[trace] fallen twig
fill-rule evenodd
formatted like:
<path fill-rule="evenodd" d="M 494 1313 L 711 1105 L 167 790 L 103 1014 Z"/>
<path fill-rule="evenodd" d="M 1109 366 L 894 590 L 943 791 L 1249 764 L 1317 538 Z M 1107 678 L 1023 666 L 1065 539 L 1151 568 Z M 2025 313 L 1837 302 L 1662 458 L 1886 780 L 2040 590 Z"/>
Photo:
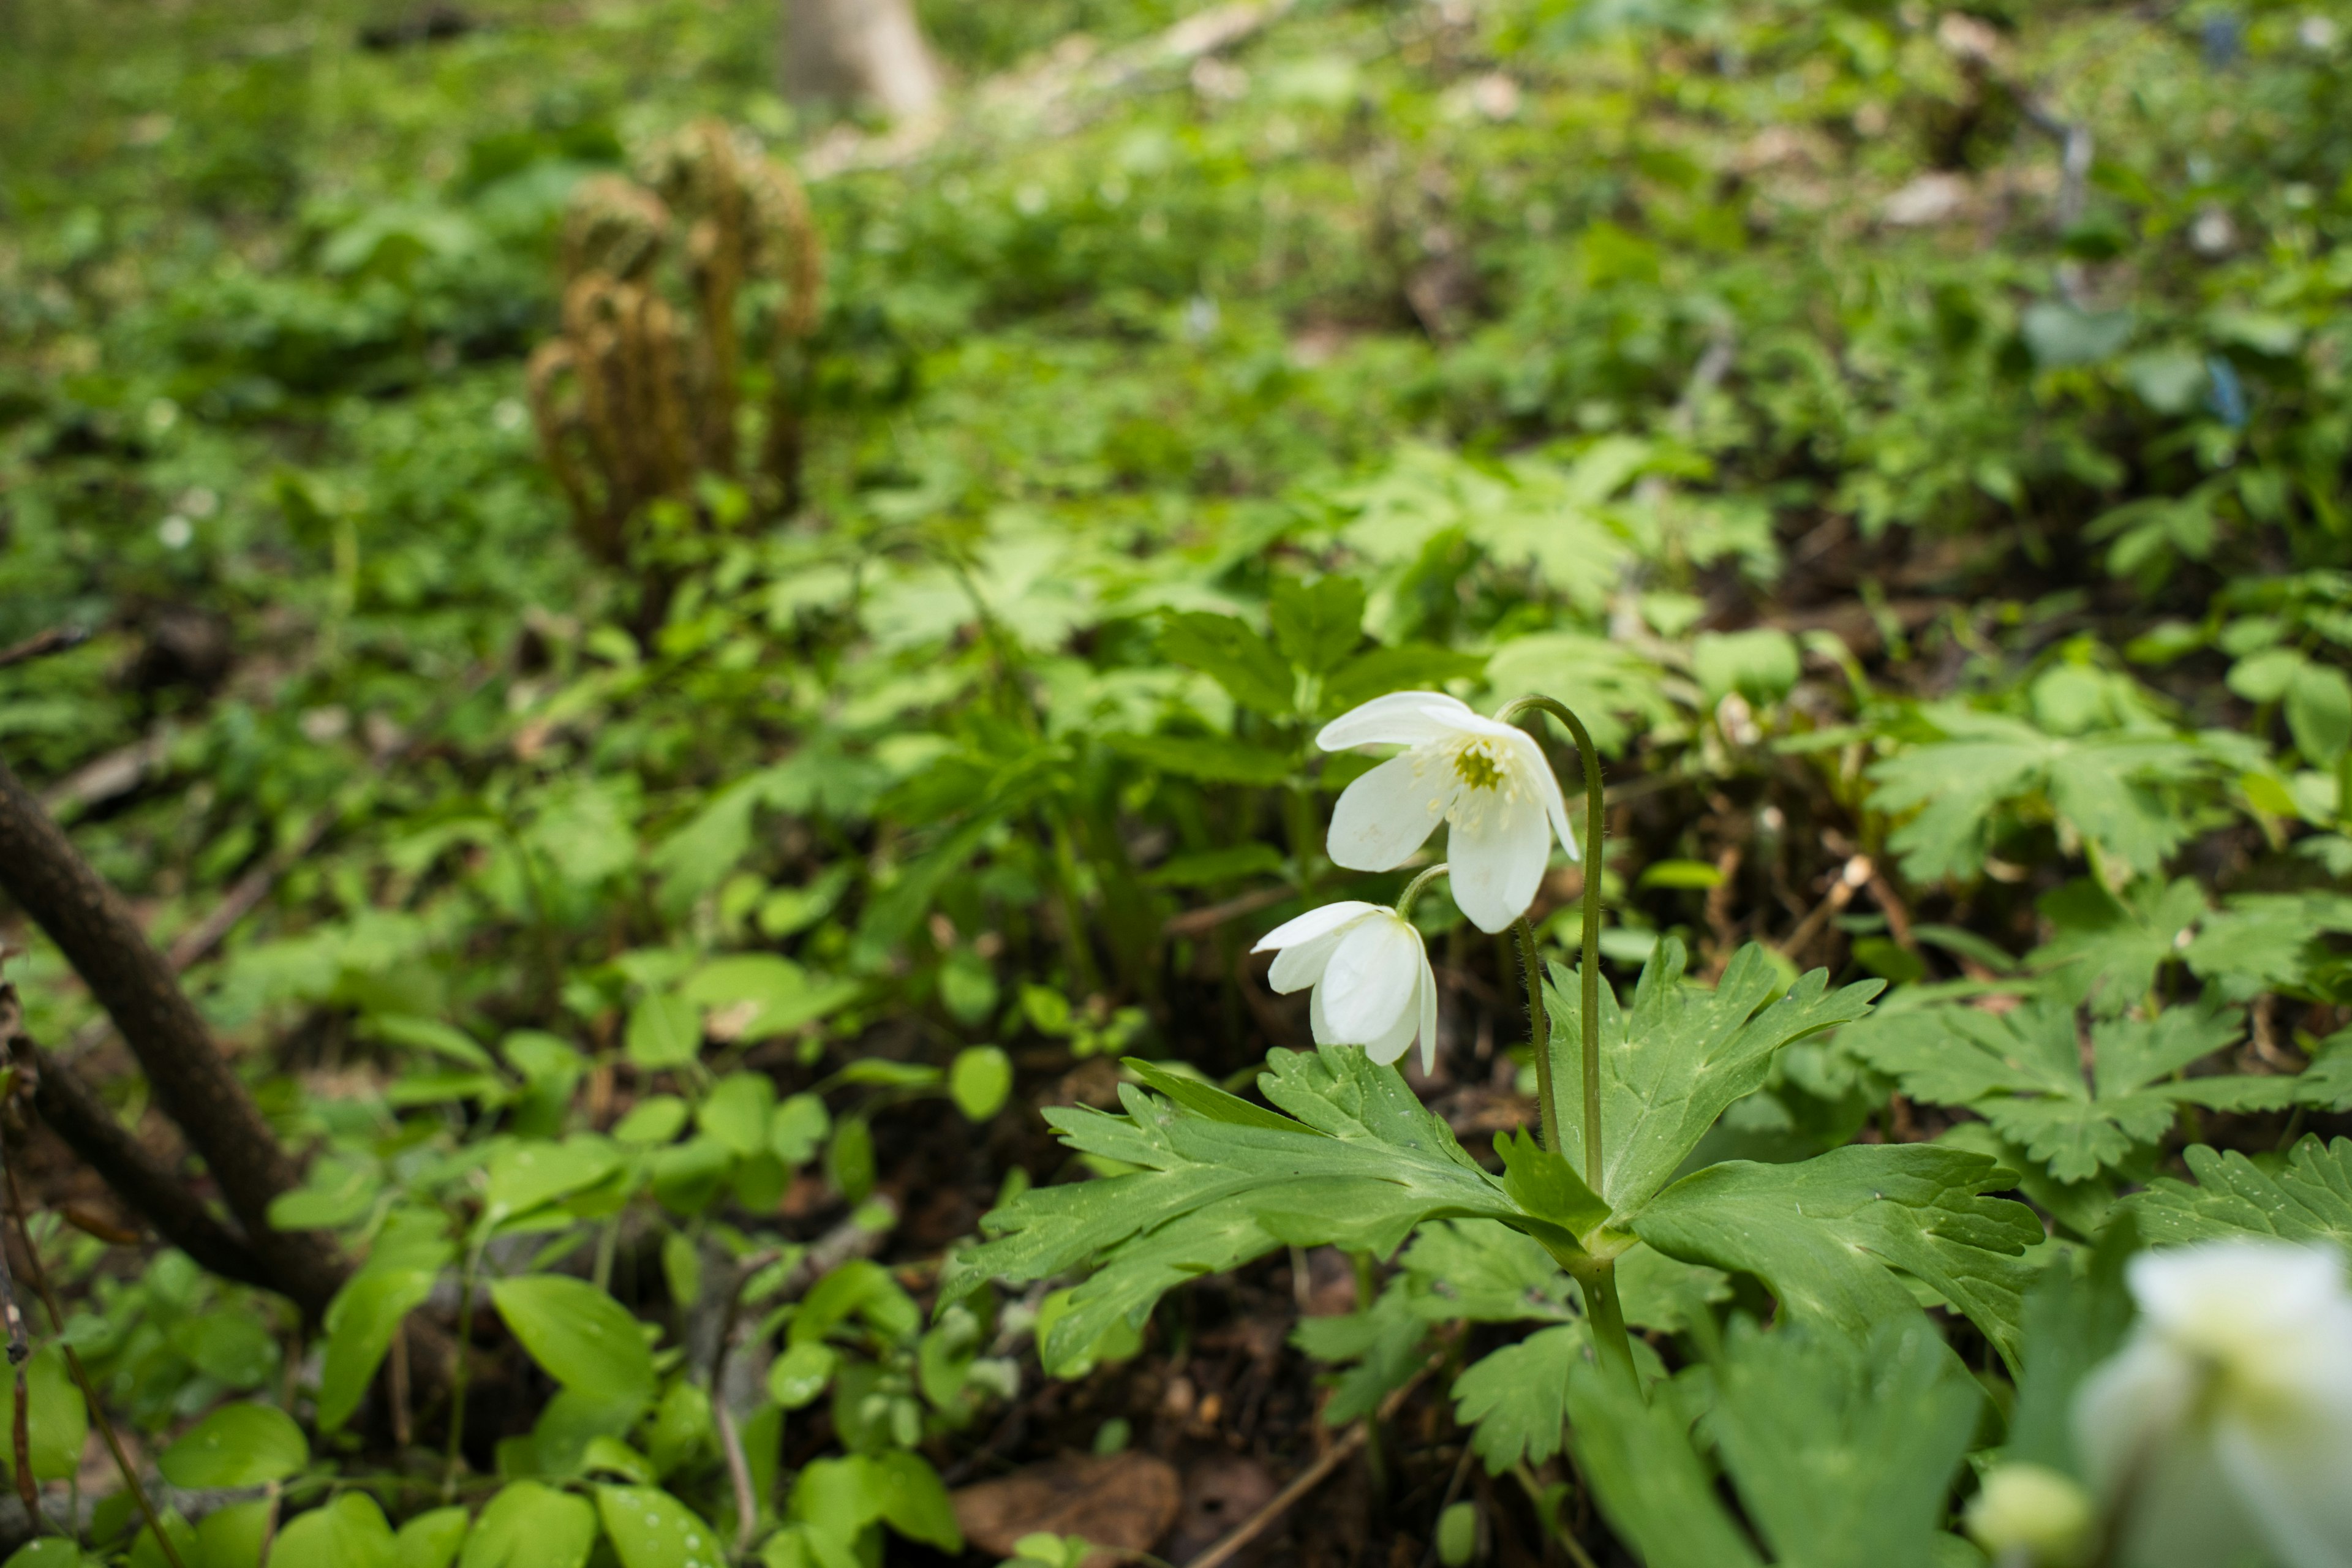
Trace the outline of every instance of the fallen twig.
<path fill-rule="evenodd" d="M 0 650 L 0 669 L 47 657 L 77 647 L 88 639 L 89 632 L 81 627 L 63 626 L 41 632 Z"/>
<path fill-rule="evenodd" d="M 1217 1568 L 1232 1560 L 1368 1442 L 1372 1426 L 1388 1420 L 1418 1386 L 1444 1360 L 1443 1353 L 1432 1357 L 1410 1380 L 1384 1398 L 1372 1417 L 1356 1422 L 1346 1435 L 1278 1492 L 1273 1499 L 1207 1550 L 1192 1559 L 1183 1568 Z"/>

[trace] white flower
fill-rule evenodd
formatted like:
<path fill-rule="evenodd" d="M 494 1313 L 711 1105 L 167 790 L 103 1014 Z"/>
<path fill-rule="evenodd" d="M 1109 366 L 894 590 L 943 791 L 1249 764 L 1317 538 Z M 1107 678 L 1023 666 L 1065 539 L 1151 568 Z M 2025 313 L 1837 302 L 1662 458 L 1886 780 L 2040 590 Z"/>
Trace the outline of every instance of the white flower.
<path fill-rule="evenodd" d="M 1277 952 L 1268 975 L 1273 990 L 1285 994 L 1313 985 L 1310 1016 L 1314 1038 L 1318 1045 L 1360 1045 L 1373 1061 L 1395 1063 L 1419 1037 L 1424 1074 L 1433 1068 L 1436 1045 L 1436 986 L 1421 933 L 1391 908 L 1349 900 L 1321 907 L 1282 925 L 1265 936 L 1253 951 Z"/>
<path fill-rule="evenodd" d="M 1330 858 L 1343 868 L 1372 871 L 1393 869 L 1420 848 L 1441 820 L 1451 825 L 1448 850 L 1454 896 L 1465 915 L 1486 931 L 1500 932 L 1527 911 L 1541 881 L 1555 833 L 1573 860 L 1578 855 L 1559 784 L 1537 741 L 1517 727 L 1482 717 L 1454 698 L 1433 692 L 1402 692 L 1373 699 L 1331 722 L 1316 738 L 1327 752 L 1369 743 L 1402 744 L 1410 748 L 1351 783 L 1337 802 L 1328 838 Z"/>
<path fill-rule="evenodd" d="M 2149 1253 L 2133 1259 L 2127 1279 L 2143 1314 L 2133 1341 L 2085 1381 L 2074 1409 L 2077 1437 L 2094 1490 L 2124 1500 L 2129 1512 L 2121 1561 L 2151 1568 L 2228 1563 L 2258 1542 L 2285 1568 L 2346 1568 L 2352 1563 L 2352 1298 L 2337 1252 L 2274 1243 L 2230 1240 Z"/>

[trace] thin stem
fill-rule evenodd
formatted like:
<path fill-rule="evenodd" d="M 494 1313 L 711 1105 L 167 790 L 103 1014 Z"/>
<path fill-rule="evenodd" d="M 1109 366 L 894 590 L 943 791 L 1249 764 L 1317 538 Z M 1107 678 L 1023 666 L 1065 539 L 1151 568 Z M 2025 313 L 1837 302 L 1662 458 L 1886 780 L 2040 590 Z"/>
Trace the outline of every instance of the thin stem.
<path fill-rule="evenodd" d="M 174 1542 L 167 1532 L 139 1475 L 127 1455 L 115 1427 L 73 1345 L 61 1342 L 63 1357 L 115 1464 L 170 1568 L 186 1568 Z M 66 1321 L 60 1304 L 50 1285 L 11 1163 L 0 1152 L 0 1169 L 5 1169 L 8 1202 L 26 1252 L 30 1279 L 50 1318 L 53 1331 L 61 1333 Z M 22 1411 L 27 1406 L 20 1381 L 17 1408 Z"/>
<path fill-rule="evenodd" d="M 1442 862 L 1421 872 L 1407 885 L 1394 907 L 1397 914 L 1401 919 L 1409 919 L 1412 906 L 1425 886 L 1436 878 L 1448 872 L 1449 865 Z"/>
<path fill-rule="evenodd" d="M 477 1278 L 483 1249 L 488 1239 L 469 1252 L 463 1270 L 457 1325 L 457 1355 L 451 1376 L 451 1408 L 442 1491 L 445 1505 L 454 1500 L 461 1464 L 469 1367 L 470 1331 Z"/>
<path fill-rule="evenodd" d="M 1522 711 L 1535 709 L 1551 714 L 1568 729 L 1581 760 L 1586 783 L 1587 814 L 1584 833 L 1580 1009 L 1584 1149 L 1587 1184 L 1597 1194 L 1602 1192 L 1602 1155 L 1600 1058 L 1598 947 L 1601 918 L 1601 843 L 1605 819 L 1605 795 L 1598 752 L 1585 725 L 1570 709 L 1548 697 L 1529 696 L 1507 705 L 1498 717 L 1507 723 Z M 1539 1059 L 1548 1060 L 1548 1044 Z"/>
<path fill-rule="evenodd" d="M 1560 1128 L 1551 1049 L 1549 1016 L 1542 995 L 1542 973 L 1536 935 L 1530 923 L 1523 917 L 1515 923 L 1519 938 L 1530 1019 L 1530 1028 L 1538 1080 L 1538 1108 L 1542 1142 L 1546 1148 L 1559 1153 L 1560 1146 Z"/>
<path fill-rule="evenodd" d="M 1625 1379 L 1628 1385 L 1639 1391 L 1640 1384 L 1631 1349 L 1630 1340 L 1616 1284 L 1613 1260 L 1580 1278 L 1601 1359 Z"/>

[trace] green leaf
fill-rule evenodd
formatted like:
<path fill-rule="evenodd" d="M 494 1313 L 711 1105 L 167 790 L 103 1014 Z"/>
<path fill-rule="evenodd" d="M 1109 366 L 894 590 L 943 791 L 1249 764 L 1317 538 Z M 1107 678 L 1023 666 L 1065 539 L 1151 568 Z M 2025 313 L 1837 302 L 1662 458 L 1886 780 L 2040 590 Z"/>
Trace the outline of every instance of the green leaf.
<path fill-rule="evenodd" d="M 1692 668 L 1710 704 L 1735 691 L 1754 704 L 1766 705 L 1781 700 L 1794 687 L 1801 674 L 1801 658 L 1795 639 L 1786 632 L 1767 627 L 1727 634 L 1701 633 L 1692 644 Z"/>
<path fill-rule="evenodd" d="M 697 1059 L 701 1043 L 701 1018 L 694 1004 L 676 993 L 659 992 L 646 996 L 631 1010 L 625 1031 L 625 1051 L 632 1062 L 649 1070 L 677 1067 Z"/>
<path fill-rule="evenodd" d="M 1471 1443 L 1490 1474 L 1498 1474 L 1521 1462 L 1539 1465 L 1560 1449 L 1566 1418 L 1570 1367 L 1584 1356 L 1588 1335 L 1582 1325 L 1565 1324 L 1543 1330 L 1495 1352 L 1463 1371 L 1452 1386 L 1457 1421 L 1475 1426 Z"/>
<path fill-rule="evenodd" d="M 1271 588 L 1270 618 L 1279 649 L 1295 668 L 1309 674 L 1324 674 L 1339 667 L 1364 638 L 1362 626 L 1367 595 L 1362 585 L 1351 577 L 1329 575 L 1310 585 L 1287 577 L 1276 577 Z"/>
<path fill-rule="evenodd" d="M 1240 705 L 1268 715 L 1287 715 L 1294 704 L 1294 678 L 1288 664 L 1265 637 L 1237 617 L 1200 610 L 1170 614 L 1160 630 L 1160 651 L 1171 661 L 1211 676 Z"/>
<path fill-rule="evenodd" d="M 862 1203 L 872 1191 L 877 1178 L 876 1159 L 870 1125 L 862 1115 L 845 1116 L 837 1125 L 826 1151 L 826 1173 L 836 1189 L 852 1204 Z"/>
<path fill-rule="evenodd" d="M 2311 765 L 2322 768 L 2334 768 L 2352 744 L 2352 682 L 2341 669 L 2310 663 L 2297 671 L 2286 690 L 2284 711 L 2297 749 Z"/>
<path fill-rule="evenodd" d="M 1267 786 L 1282 783 L 1297 768 L 1297 759 L 1289 754 L 1213 735 L 1109 733 L 1102 737 L 1103 743 L 1111 750 L 1160 772 L 1213 783 L 1227 783 Z"/>
<path fill-rule="evenodd" d="M 2182 953 L 2193 973 L 2218 982 L 2231 1000 L 2249 998 L 2268 988 L 2308 994 L 2317 987 L 2336 957 L 2328 938 L 2352 933 L 2352 898 L 2327 891 L 2280 894 L 2239 894 L 2229 897 L 2222 910 L 2209 916 Z"/>
<path fill-rule="evenodd" d="M 1736 954 L 1713 993 L 1683 984 L 1686 953 L 1679 940 L 1668 938 L 1653 950 L 1628 1014 L 1605 985 L 1601 997 L 1603 1143 L 1602 1195 L 1618 1214 L 1630 1213 L 1659 1190 L 1729 1105 L 1764 1086 L 1778 1051 L 1798 1039 L 1861 1018 L 1885 983 L 1872 980 L 1829 992 L 1825 970 L 1807 973 L 1776 1000 L 1781 973 L 1762 948 L 1751 944 Z M 1562 1105 L 1581 1103 L 1580 1017 L 1576 976 L 1555 966 L 1545 1000 L 1553 1023 L 1554 1076 Z M 1561 1131 L 1561 1154 L 1573 1171 L 1585 1168 L 1581 1120 L 1570 1116 Z"/>
<path fill-rule="evenodd" d="M 450 1568 L 465 1541 L 471 1522 L 467 1510 L 460 1506 L 433 1510 L 411 1519 L 395 1532 L 394 1543 L 396 1568 Z"/>
<path fill-rule="evenodd" d="M 2132 870 L 2152 871 L 2185 840 L 2189 826 L 2166 792 L 2201 777 L 2208 766 L 2197 749 L 2166 735 L 2130 731 L 2055 737 L 2015 718 L 1942 702 L 1923 708 L 1920 716 L 1943 735 L 1873 765 L 1873 808 L 1892 816 L 1912 815 L 1889 837 L 1908 877 L 1920 883 L 1979 873 L 1995 831 L 1999 809 L 2015 803 L 2044 802 L 2054 814 Z"/>
<path fill-rule="evenodd" d="M 1715 1480 L 1689 1440 L 1690 1419 L 1680 1398 L 1654 1397 L 1647 1402 L 1621 1377 L 1579 1356 L 1569 1359 L 1566 1405 L 1574 1455 L 1611 1526 L 1649 1568 L 1761 1568 L 1760 1559 L 1716 1495 Z M 1675 1380 L 1677 1386 L 1696 1380 L 1696 1370 Z"/>
<path fill-rule="evenodd" d="M 299 1427 L 285 1412 L 274 1406 L 248 1403 L 226 1405 L 213 1412 L 166 1448 L 157 1461 L 159 1469 L 174 1486 L 189 1489 L 236 1489 L 285 1479 L 299 1471 L 309 1462 L 310 1451 Z"/>
<path fill-rule="evenodd" d="M 964 1545 L 947 1490 L 930 1464 L 919 1455 L 905 1449 L 894 1448 L 866 1458 L 868 1485 L 876 1499 L 880 1518 L 899 1534 L 953 1554 L 961 1552 Z"/>
<path fill-rule="evenodd" d="M 768 1386 L 772 1396 L 787 1411 L 802 1408 L 819 1397 L 832 1379 L 838 1363 L 837 1354 L 830 1346 L 817 1342 L 805 1341 L 788 1345 L 771 1365 Z"/>
<path fill-rule="evenodd" d="M 714 1530 L 669 1493 L 651 1487 L 599 1486 L 596 1489 L 596 1510 L 624 1568 L 723 1568 L 728 1556 Z"/>
<path fill-rule="evenodd" d="M 2094 1068 L 2088 1079 L 2083 1071 L 2075 1008 L 2059 1001 L 2035 998 L 2000 1015 L 1958 1004 L 1916 1008 L 1874 1019 L 1843 1037 L 1845 1048 L 1898 1080 L 1906 1094 L 1926 1102 L 1969 1108 L 2048 1167 L 2060 1183 L 2078 1183 L 2129 1160 L 2135 1149 L 2158 1141 L 2172 1125 L 2182 1102 L 2233 1109 L 2284 1109 L 2294 1095 L 2294 1079 L 2223 1076 L 2175 1078 L 2184 1068 L 2234 1044 L 2241 1035 L 2236 1013 L 2202 1006 L 2168 1008 L 2151 1021 L 2132 1017 L 2096 1020 L 2089 1030 Z"/>
<path fill-rule="evenodd" d="M 748 1156 L 765 1148 L 776 1100 L 774 1082 L 762 1074 L 738 1071 L 719 1080 L 696 1113 L 700 1131 L 739 1157 Z"/>
<path fill-rule="evenodd" d="M 1393 1281 L 1367 1310 L 1303 1318 L 1293 1331 L 1292 1342 L 1310 1356 L 1328 1363 L 1352 1363 L 1339 1374 L 1319 1417 L 1327 1426 L 1339 1426 L 1372 1414 L 1391 1393 L 1407 1384 L 1425 1362 L 1429 1323 L 1415 1310 L 1411 1284 Z"/>
<path fill-rule="evenodd" d="M 81 1568 L 96 1560 L 85 1558 L 77 1543 L 66 1537 L 47 1536 L 34 1540 L 20 1547 L 6 1559 L 5 1568 Z"/>
<path fill-rule="evenodd" d="M 1010 1058 L 1000 1047 L 987 1045 L 966 1047 L 957 1054 L 949 1071 L 949 1089 L 951 1099 L 968 1120 L 978 1123 L 992 1118 L 1004 1106 L 1013 1087 L 1013 1068 Z"/>
<path fill-rule="evenodd" d="M 492 1499 L 466 1539 L 458 1568 L 584 1568 L 598 1534 L 597 1513 L 588 1500 L 532 1480 L 519 1480 L 509 1483 Z"/>
<path fill-rule="evenodd" d="M 1719 1373 L 1712 1428 L 1749 1515 L 1780 1563 L 1816 1568 L 1872 1568 L 1929 1562 L 1949 1489 L 1983 1404 L 1983 1394 L 1930 1323 L 1916 1310 L 1888 1321 L 1867 1339 L 1849 1341 L 1827 1331 L 1761 1332 L 1745 1320 L 1734 1321 Z"/>
<path fill-rule="evenodd" d="M 769 1126 L 769 1148 L 785 1165 L 798 1167 L 812 1159 L 832 1126 L 824 1103 L 817 1095 L 803 1092 L 788 1097 L 773 1110 Z"/>
<path fill-rule="evenodd" d="M 2041 1221 L 2021 1203 L 1980 1195 L 2005 1187 L 2014 1179 L 1986 1157 L 1939 1145 L 1848 1145 L 1793 1166 L 1730 1162 L 1699 1171 L 1675 1183 L 1633 1218 L 1641 1238 L 1677 1259 L 1759 1276 L 1793 1318 L 1862 1338 L 1884 1322 L 1916 1314 L 1915 1299 L 1891 1268 L 1916 1276 L 1969 1318 L 2013 1364 L 2021 1294 L 2032 1271 L 2021 1255 L 2044 1237 Z"/>
<path fill-rule="evenodd" d="M 633 1147 L 652 1147 L 668 1144 L 685 1126 L 690 1113 L 687 1102 L 677 1095 L 658 1094 L 638 1100 L 614 1128 L 612 1136 L 620 1143 Z"/>
<path fill-rule="evenodd" d="M 560 1143 L 538 1140 L 523 1140 L 506 1144 L 491 1156 L 486 1179 L 484 1223 L 491 1226 L 505 1218 L 528 1212 L 606 1180 L 621 1168 L 621 1156 L 605 1139 L 593 1134 L 576 1134 Z"/>
<path fill-rule="evenodd" d="M 365 1493 L 345 1492 L 323 1506 L 292 1519 L 283 1526 L 269 1552 L 270 1568 L 399 1568 L 394 1536 L 378 1503 Z"/>
<path fill-rule="evenodd" d="M 2197 1145 L 2185 1150 L 2182 1157 L 2196 1178 L 2195 1184 L 2163 1176 L 2128 1201 L 2145 1238 L 2152 1245 L 2176 1245 L 2208 1239 L 2250 1236 L 2305 1244 L 2330 1244 L 2352 1253 L 2352 1140 L 2340 1138 L 2325 1145 L 2316 1134 L 2305 1136 L 2278 1172 L 2267 1173 L 2242 1153 Z"/>
<path fill-rule="evenodd" d="M 1530 1131 L 1523 1129 L 1515 1136 L 1507 1133 L 1496 1139 L 1495 1147 L 1506 1168 L 1503 1185 L 1507 1194 L 1528 1214 L 1554 1221 L 1577 1237 L 1587 1237 L 1610 1217 L 1611 1206 L 1593 1193 L 1562 1156 L 1544 1149 Z"/>
<path fill-rule="evenodd" d="M 260 1568 L 263 1550 L 274 1528 L 277 1500 L 266 1497 L 216 1508 L 197 1522 L 194 1531 L 196 1551 L 193 1559 L 183 1554 L 190 1568 Z"/>
<path fill-rule="evenodd" d="M 1456 679 L 1475 679 L 1487 669 L 1488 658 L 1423 643 L 1372 648 L 1343 663 L 1326 679 L 1321 707 L 1327 711 L 1345 710 L 1376 697 L 1400 690 L 1439 689 Z"/>
<path fill-rule="evenodd" d="M 1436 1221 L 1421 1226 L 1400 1261 L 1412 1288 L 1408 1297 L 1417 1312 L 1428 1321 L 1512 1321 L 1534 1319 L 1559 1321 L 1572 1319 L 1573 1284 L 1549 1252 L 1530 1237 L 1498 1223 L 1482 1220 Z M 1629 1256 L 1657 1256 L 1645 1247 Z"/>
<path fill-rule="evenodd" d="M 837 1327 L 854 1318 L 861 1319 L 888 1341 L 902 1342 L 914 1336 L 922 1322 L 920 1310 L 884 1267 L 868 1259 L 853 1259 L 832 1269 L 808 1292 L 792 1320 L 788 1342 L 792 1347 L 820 1342 Z"/>
<path fill-rule="evenodd" d="M 2038 907 L 2056 930 L 2052 940 L 2028 956 L 2028 965 L 2045 973 L 2045 986 L 2072 1003 L 2089 1003 L 2103 1014 L 2116 1015 L 2148 996 L 2161 967 L 2180 958 L 2189 934 L 2208 913 L 2204 891 L 2193 879 L 2181 878 L 2166 886 L 2152 878 L 2117 897 L 2094 879 L 2080 879 L 2063 885 L 2040 900 Z"/>
<path fill-rule="evenodd" d="M 636 1320 L 619 1302 L 584 1280 L 544 1273 L 499 1280 L 491 1285 L 492 1304 L 528 1352 L 558 1383 L 597 1399 L 643 1407 L 651 1404 L 656 1388 L 651 1353 Z"/>
<path fill-rule="evenodd" d="M 372 1016 L 367 1021 L 365 1032 L 402 1047 L 433 1053 L 481 1071 L 493 1071 L 496 1064 L 488 1051 L 470 1037 L 446 1023 L 425 1018 L 396 1014 Z"/>
<path fill-rule="evenodd" d="M 78 1473 L 89 1422 L 86 1404 L 58 1346 L 53 1343 L 36 1351 L 26 1366 L 29 1455 L 35 1479 L 45 1481 L 67 1479 Z M 15 1378 L 0 1375 L 0 1431 L 13 1431 L 16 1401 Z M 15 1467 L 12 1445 L 0 1439 L 0 1470 L 14 1478 Z"/>
<path fill-rule="evenodd" d="M 1118 1324 L 1139 1326 L 1163 1291 L 1201 1273 L 1226 1270 L 1284 1244 L 1332 1244 L 1387 1255 L 1423 1219 L 1443 1216 L 1493 1216 L 1574 1246 L 1559 1228 L 1525 1212 L 1456 1143 L 1443 1121 L 1423 1107 L 1393 1068 L 1370 1064 L 1360 1050 L 1336 1049 L 1306 1055 L 1276 1050 L 1260 1089 L 1297 1121 L 1266 1126 L 1252 1110 L 1249 1120 L 1223 1120 L 1243 1103 L 1224 1096 L 1213 1116 L 1121 1086 L 1126 1118 L 1078 1107 L 1045 1113 L 1071 1147 L 1139 1168 L 1126 1175 L 1029 1191 L 982 1221 L 992 1240 L 953 1259 L 942 1279 L 944 1300 L 954 1300 L 992 1276 L 1023 1282 L 1074 1272 L 1093 1261 L 1097 1272 L 1073 1290 L 1071 1309 L 1046 1331 L 1041 1348 L 1049 1364 L 1073 1358 Z"/>
<path fill-rule="evenodd" d="M 717 1010 L 751 1006 L 753 1011 L 738 1024 L 735 1037 L 745 1043 L 755 1043 L 789 1033 L 833 1013 L 856 998 L 865 988 L 856 981 L 822 979 L 788 959 L 769 953 L 723 955 L 703 965 L 681 986 L 680 996 L 697 1007 Z"/>
<path fill-rule="evenodd" d="M 356 1410 L 407 1313 L 429 1298 L 436 1272 L 425 1269 L 363 1269 L 337 1293 L 325 1316 L 326 1338 L 317 1409 L 318 1425 L 323 1433 L 339 1429 Z"/>
<path fill-rule="evenodd" d="M 1154 888 L 1212 888 L 1242 881 L 1286 876 L 1288 864 L 1281 853 L 1267 844 L 1255 842 L 1171 858 L 1140 879 L 1145 886 Z"/>

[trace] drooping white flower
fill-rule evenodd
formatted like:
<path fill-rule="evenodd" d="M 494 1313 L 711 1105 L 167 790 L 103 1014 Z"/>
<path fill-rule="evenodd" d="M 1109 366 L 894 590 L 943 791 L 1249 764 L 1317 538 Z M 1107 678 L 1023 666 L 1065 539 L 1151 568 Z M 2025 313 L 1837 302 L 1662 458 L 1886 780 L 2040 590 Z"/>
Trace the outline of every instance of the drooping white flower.
<path fill-rule="evenodd" d="M 2127 1508 L 2121 1561 L 2147 1568 L 2229 1563 L 2258 1542 L 2285 1568 L 2352 1568 L 2352 1301 L 2342 1257 L 2333 1249 L 2231 1240 L 2148 1253 L 2133 1259 L 2126 1278 L 2143 1315 L 2132 1342 L 2086 1379 L 2074 1409 L 2077 1438 L 2094 1489 Z"/>
<path fill-rule="evenodd" d="M 1269 973 L 1269 984 L 1281 994 L 1314 986 L 1309 1016 L 1318 1045 L 1360 1045 L 1375 1062 L 1397 1062 L 1418 1037 L 1425 1073 L 1433 1068 L 1436 1046 L 1436 986 L 1421 933 L 1392 908 L 1347 900 L 1314 910 L 1270 931 L 1253 951 L 1277 952 Z"/>
<path fill-rule="evenodd" d="M 1455 699 L 1434 692 L 1402 692 L 1374 699 L 1324 726 L 1316 742 L 1328 752 L 1363 744 L 1402 744 L 1409 749 L 1350 783 L 1337 803 L 1328 838 L 1329 856 L 1339 867 L 1370 871 L 1391 870 L 1418 850 L 1442 820 L 1451 826 L 1447 849 L 1454 896 L 1465 915 L 1486 931 L 1502 931 L 1527 911 L 1541 881 L 1555 834 L 1572 859 L 1579 856 L 1558 782 L 1537 741 L 1517 727 L 1481 716 Z"/>

